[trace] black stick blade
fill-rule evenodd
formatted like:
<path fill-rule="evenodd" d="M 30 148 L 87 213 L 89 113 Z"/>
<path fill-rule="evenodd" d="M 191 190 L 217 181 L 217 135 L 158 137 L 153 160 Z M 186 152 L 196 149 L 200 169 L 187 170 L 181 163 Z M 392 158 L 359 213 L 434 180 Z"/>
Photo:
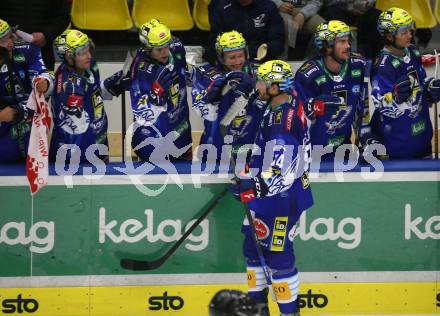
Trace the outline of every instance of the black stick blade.
<path fill-rule="evenodd" d="M 122 258 L 120 262 L 120 264 L 123 269 L 135 271 L 139 271 L 152 270 L 157 268 L 161 266 L 163 262 L 152 261 L 152 262 L 148 261 L 144 261 L 131 259 L 127 258 Z"/>

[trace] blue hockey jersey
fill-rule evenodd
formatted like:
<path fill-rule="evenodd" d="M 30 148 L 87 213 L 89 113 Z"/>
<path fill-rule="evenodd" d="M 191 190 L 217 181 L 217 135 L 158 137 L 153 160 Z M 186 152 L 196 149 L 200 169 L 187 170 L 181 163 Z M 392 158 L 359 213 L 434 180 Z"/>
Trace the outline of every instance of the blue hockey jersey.
<path fill-rule="evenodd" d="M 218 66 L 213 66 L 208 64 L 200 67 L 193 67 L 191 72 L 192 92 L 192 106 L 195 113 L 204 119 L 204 130 L 199 144 L 213 144 L 217 150 L 217 159 L 221 159 L 221 150 L 224 143 L 224 136 L 230 136 L 232 140 L 233 152 L 234 156 L 243 147 L 243 145 L 252 145 L 254 141 L 266 104 L 255 96 L 246 95 L 236 89 L 238 83 L 234 79 L 226 80 L 219 97 L 208 103 L 204 97 L 206 95 L 208 86 L 215 80 L 224 78 L 228 75 Z M 228 125 L 223 134 L 221 131 L 221 123 L 231 108 L 237 106 L 242 108 Z M 255 78 L 256 66 L 246 61 L 243 71 L 253 78 Z"/>
<path fill-rule="evenodd" d="M 142 145 L 147 138 L 158 138 L 167 136 L 172 131 L 175 136 L 174 144 L 179 149 L 192 144 L 191 129 L 189 119 L 189 112 L 186 89 L 188 76 L 184 45 L 180 41 L 174 37 L 169 47 L 170 52 L 168 64 L 165 66 L 172 71 L 173 78 L 173 82 L 168 92 L 158 100 L 150 97 L 150 92 L 155 79 L 155 74 L 162 65 L 150 58 L 144 49 L 139 49 L 131 67 L 132 85 L 130 89 L 132 108 L 135 122 L 132 143 L 133 148 L 141 147 L 135 150 L 139 157 L 143 160 L 148 160 L 155 148 L 150 145 Z M 167 148 L 162 148 L 164 154 L 167 155 Z"/>
<path fill-rule="evenodd" d="M 33 112 L 25 107 L 33 86 L 33 81 L 37 76 L 46 72 L 46 68 L 42 59 L 41 53 L 39 48 L 32 44 L 20 44 L 16 43 L 13 49 L 12 56 L 12 68 L 8 72 L 8 67 L 6 63 L 0 64 L 0 110 L 8 106 L 15 108 L 18 112 L 18 118 L 13 122 L 0 122 L 0 163 L 11 162 L 24 161 L 26 157 L 31 127 L 31 123 Z"/>
<path fill-rule="evenodd" d="M 250 209 L 258 213 L 275 216 L 294 216 L 299 219 L 299 214 L 313 205 L 313 200 L 308 177 L 308 173 L 311 160 L 311 147 L 308 123 L 303 112 L 302 102 L 295 96 L 289 96 L 289 100 L 273 109 L 270 105 L 265 112 L 256 139 L 255 145 L 261 149 L 261 153 L 254 152 L 249 165 L 252 176 L 260 176 L 268 187 L 268 194 L 262 198 L 256 198 L 248 203 Z"/>
<path fill-rule="evenodd" d="M 404 50 L 405 55 L 401 57 L 393 55 L 388 51 L 384 49 L 379 56 L 374 65 L 372 73 L 372 96 L 375 107 L 375 112 L 371 124 L 372 132 L 381 138 L 386 148 L 388 154 L 390 158 L 411 158 L 422 157 L 431 153 L 431 139 L 433 134 L 432 127 L 429 115 L 429 103 L 427 91 L 425 91 L 426 73 L 422 65 L 419 52 L 415 46 L 411 46 Z M 398 104 L 394 101 L 392 93 L 393 87 L 397 79 L 405 75 L 410 78 L 412 85 L 412 96 L 405 102 Z"/>
<path fill-rule="evenodd" d="M 86 154 L 87 149 L 95 144 L 102 144 L 108 147 L 107 134 L 107 129 L 108 123 L 106 113 L 104 107 L 104 99 L 111 99 L 111 95 L 102 87 L 98 66 L 93 59 L 89 70 L 85 71 L 84 75 L 79 74 L 63 63 L 58 68 L 55 74 L 55 92 L 52 101 L 52 108 L 54 123 L 49 157 L 51 161 L 55 161 L 58 150 L 65 144 L 78 146 L 80 151 L 80 161 L 83 162 L 87 161 Z M 92 152 L 103 160 L 107 160 L 107 155 L 97 153 L 95 147 Z M 69 151 L 67 154 L 67 160 L 73 154 Z"/>
<path fill-rule="evenodd" d="M 359 55 L 351 54 L 350 58 L 342 64 L 339 74 L 335 75 L 329 72 L 325 66 L 322 56 L 318 56 L 305 62 L 298 70 L 295 76 L 295 88 L 302 100 L 306 100 L 323 95 L 333 95 L 342 99 L 344 103 L 334 115 L 325 115 L 318 117 L 311 127 L 311 141 L 312 145 L 320 145 L 324 146 L 331 145 L 335 148 L 340 145 L 350 143 L 350 139 L 352 132 L 352 127 L 355 123 L 355 116 L 360 115 L 363 117 L 368 115 L 368 107 L 365 107 L 365 97 L 368 86 L 364 81 L 366 70 L 366 60 Z M 324 159 L 331 158 L 332 155 L 328 155 Z M 364 125 L 365 133 L 367 128 Z"/>

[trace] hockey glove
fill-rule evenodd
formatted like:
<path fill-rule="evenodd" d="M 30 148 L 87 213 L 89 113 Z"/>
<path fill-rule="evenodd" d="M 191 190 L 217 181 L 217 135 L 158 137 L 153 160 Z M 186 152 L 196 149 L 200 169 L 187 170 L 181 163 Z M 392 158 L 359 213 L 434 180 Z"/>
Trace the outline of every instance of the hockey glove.
<path fill-rule="evenodd" d="M 316 119 L 317 117 L 325 115 L 333 115 L 337 112 L 339 108 L 343 103 L 340 98 L 335 96 L 329 95 L 321 95 L 317 97 L 309 99 L 304 106 L 304 112 L 308 119 L 312 121 Z"/>
<path fill-rule="evenodd" d="M 114 96 L 119 96 L 123 91 L 128 90 L 131 84 L 131 79 L 128 77 L 124 76 L 122 70 L 121 70 L 109 77 L 104 80 L 104 85 L 107 90 Z"/>
<path fill-rule="evenodd" d="M 232 180 L 232 184 L 229 186 L 229 190 L 234 196 L 238 200 L 245 203 L 251 201 L 256 198 L 260 198 L 265 196 L 268 192 L 267 186 L 263 180 L 259 177 L 255 177 L 253 178 L 249 178 L 245 179 L 235 178 Z"/>
<path fill-rule="evenodd" d="M 399 104 L 403 103 L 403 102 L 407 101 L 412 94 L 411 82 L 408 76 L 404 75 L 404 76 L 400 77 L 397 81 L 393 87 L 393 96 L 395 101 Z"/>
<path fill-rule="evenodd" d="M 155 76 L 155 79 L 152 85 L 152 93 L 154 93 L 157 97 L 161 97 L 164 94 L 168 93 L 173 81 L 173 77 L 172 72 L 166 67 L 162 66 L 157 69 Z"/>
<path fill-rule="evenodd" d="M 224 84 L 225 79 L 223 78 L 219 78 L 219 79 L 212 81 L 206 90 L 206 93 L 203 98 L 206 103 L 211 103 L 217 98 L 220 96 L 222 88 Z"/>
<path fill-rule="evenodd" d="M 428 80 L 425 85 L 427 91 L 430 97 L 433 102 L 437 102 L 440 101 L 440 79 L 436 79 L 432 78 Z"/>
<path fill-rule="evenodd" d="M 238 82 L 234 90 L 243 95 L 249 95 L 249 94 L 255 87 L 255 83 L 251 76 L 248 74 L 244 72 L 239 71 L 235 71 L 227 74 L 226 78 L 228 79 L 226 80 L 237 80 Z"/>

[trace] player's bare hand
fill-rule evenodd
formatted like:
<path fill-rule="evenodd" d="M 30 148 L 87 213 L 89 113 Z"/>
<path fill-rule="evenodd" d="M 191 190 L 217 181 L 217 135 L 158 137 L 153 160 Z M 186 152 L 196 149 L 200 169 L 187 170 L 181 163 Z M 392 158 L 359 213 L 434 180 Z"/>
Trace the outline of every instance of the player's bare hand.
<path fill-rule="evenodd" d="M 49 87 L 49 81 L 47 79 L 43 78 L 37 78 L 35 82 L 35 85 L 38 92 L 43 93 L 47 92 L 47 91 Z"/>
<path fill-rule="evenodd" d="M 279 11 L 284 13 L 291 14 L 292 14 L 294 7 L 291 3 L 282 3 L 279 8 Z"/>
<path fill-rule="evenodd" d="M 40 47 L 41 47 L 45 46 L 47 42 L 45 36 L 42 32 L 34 32 L 36 33 L 32 33 L 33 39 L 32 43 Z"/>
<path fill-rule="evenodd" d="M 299 12 L 298 15 L 297 13 L 293 19 L 298 25 L 298 30 L 301 30 L 303 26 L 305 21 L 305 17 L 303 13 Z"/>
<path fill-rule="evenodd" d="M 17 116 L 18 113 L 17 110 L 9 106 L 6 107 L 0 111 L 0 122 L 11 122 L 15 120 Z"/>

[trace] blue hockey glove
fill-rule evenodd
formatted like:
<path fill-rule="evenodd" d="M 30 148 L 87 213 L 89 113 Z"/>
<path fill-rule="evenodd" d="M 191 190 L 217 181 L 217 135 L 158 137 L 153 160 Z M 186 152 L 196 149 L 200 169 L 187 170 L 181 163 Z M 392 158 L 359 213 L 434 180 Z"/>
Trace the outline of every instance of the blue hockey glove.
<path fill-rule="evenodd" d="M 428 80 L 425 86 L 428 93 L 430 97 L 433 102 L 436 102 L 440 101 L 440 79 L 436 79 L 432 78 Z"/>
<path fill-rule="evenodd" d="M 222 88 L 224 84 L 225 79 L 223 78 L 219 78 L 219 79 L 212 81 L 206 90 L 206 93 L 204 97 L 204 101 L 208 103 L 210 103 L 220 96 Z"/>
<path fill-rule="evenodd" d="M 155 79 L 152 85 L 152 91 L 157 97 L 161 97 L 164 94 L 168 93 L 169 90 L 172 84 L 173 80 L 172 72 L 166 67 L 164 66 L 160 66 L 157 70 L 155 74 Z"/>
<path fill-rule="evenodd" d="M 325 115 L 334 115 L 338 111 L 339 107 L 343 104 L 342 100 L 338 97 L 331 95 L 321 95 L 315 98 L 311 98 L 305 103 L 304 108 L 305 115 L 312 121 L 316 119 L 317 117 Z"/>
<path fill-rule="evenodd" d="M 125 77 L 123 74 L 122 70 L 121 70 L 109 77 L 104 80 L 104 85 L 107 90 L 114 96 L 119 96 L 123 91 L 128 90 L 131 84 L 131 80 L 129 77 Z"/>
<path fill-rule="evenodd" d="M 397 81 L 393 87 L 393 96 L 395 101 L 399 104 L 403 103 L 403 102 L 407 101 L 412 94 L 411 82 L 408 76 L 404 75 L 404 76 L 400 77 Z"/>
<path fill-rule="evenodd" d="M 231 72 L 226 75 L 227 80 L 233 80 L 238 82 L 236 86 L 235 87 L 235 91 L 239 92 L 240 94 L 247 95 L 255 88 L 255 83 L 252 77 L 248 74 L 244 72 L 238 71 L 233 71 L 235 72 Z"/>
<path fill-rule="evenodd" d="M 264 182 L 260 177 L 255 177 L 253 178 L 249 178 L 245 179 L 235 178 L 232 180 L 232 184 L 229 186 L 229 190 L 234 196 L 238 200 L 245 203 L 251 201 L 256 198 L 260 198 L 265 196 L 268 192 L 267 186 Z"/>

